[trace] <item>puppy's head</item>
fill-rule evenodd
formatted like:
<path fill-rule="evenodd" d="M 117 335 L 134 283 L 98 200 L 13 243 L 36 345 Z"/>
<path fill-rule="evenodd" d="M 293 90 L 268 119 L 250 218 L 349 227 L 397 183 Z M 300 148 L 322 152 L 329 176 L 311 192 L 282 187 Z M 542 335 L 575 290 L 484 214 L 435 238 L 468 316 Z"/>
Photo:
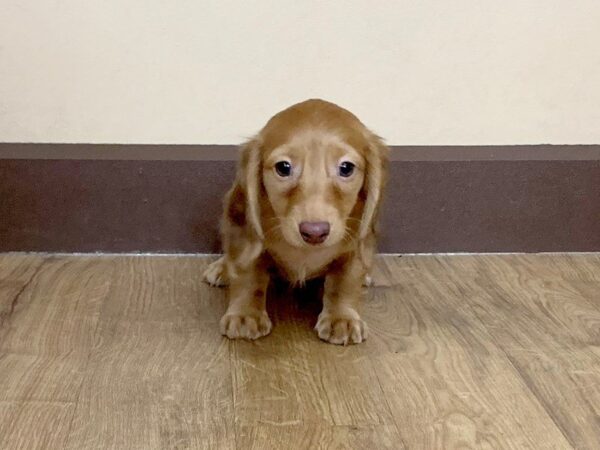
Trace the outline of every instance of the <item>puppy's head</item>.
<path fill-rule="evenodd" d="M 258 236 L 267 239 L 281 238 L 294 247 L 329 246 L 338 244 L 345 239 L 364 238 L 372 228 L 381 196 L 388 153 L 387 147 L 350 112 L 333 104 L 320 100 L 309 100 L 289 108 L 272 117 L 258 135 L 243 147 L 240 176 L 246 191 L 248 219 Z"/>

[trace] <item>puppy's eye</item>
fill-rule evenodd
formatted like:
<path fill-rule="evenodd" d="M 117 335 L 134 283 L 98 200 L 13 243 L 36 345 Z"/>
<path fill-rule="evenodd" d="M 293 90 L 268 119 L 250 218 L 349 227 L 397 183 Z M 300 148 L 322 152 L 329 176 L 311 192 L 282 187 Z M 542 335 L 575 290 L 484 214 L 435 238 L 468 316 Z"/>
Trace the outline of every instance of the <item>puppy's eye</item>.
<path fill-rule="evenodd" d="M 348 161 L 344 161 L 346 162 L 343 162 L 339 165 L 338 172 L 341 177 L 350 177 L 353 173 L 355 168 L 354 164 Z"/>
<path fill-rule="evenodd" d="M 278 175 L 282 177 L 286 177 L 290 176 L 292 172 L 292 168 L 291 164 L 287 161 L 280 161 L 275 164 L 275 169 Z"/>

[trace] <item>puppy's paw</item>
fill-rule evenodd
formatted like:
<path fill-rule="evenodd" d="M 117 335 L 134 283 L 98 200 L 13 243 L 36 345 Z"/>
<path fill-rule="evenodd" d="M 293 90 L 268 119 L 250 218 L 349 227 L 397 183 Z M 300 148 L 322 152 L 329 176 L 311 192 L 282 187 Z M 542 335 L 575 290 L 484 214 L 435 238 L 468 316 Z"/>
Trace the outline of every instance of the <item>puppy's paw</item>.
<path fill-rule="evenodd" d="M 222 257 L 217 260 L 209 265 L 203 274 L 203 278 L 205 282 L 212 286 L 219 287 L 227 286 L 228 282 L 226 270 L 225 265 L 224 257 Z"/>
<path fill-rule="evenodd" d="M 253 311 L 241 313 L 226 313 L 222 318 L 220 322 L 220 330 L 221 334 L 231 339 L 243 338 L 253 340 L 269 334 L 272 328 L 272 324 L 265 310 L 263 311 L 253 310 Z"/>
<path fill-rule="evenodd" d="M 363 342 L 367 337 L 367 327 L 365 322 L 356 313 L 354 318 L 348 315 L 339 315 L 326 312 L 322 312 L 319 316 L 315 329 L 317 331 L 319 338 L 330 343 L 340 345 L 357 344 Z"/>
<path fill-rule="evenodd" d="M 374 282 L 373 278 L 369 275 L 367 274 L 364 279 L 363 286 L 369 287 L 374 286 Z"/>

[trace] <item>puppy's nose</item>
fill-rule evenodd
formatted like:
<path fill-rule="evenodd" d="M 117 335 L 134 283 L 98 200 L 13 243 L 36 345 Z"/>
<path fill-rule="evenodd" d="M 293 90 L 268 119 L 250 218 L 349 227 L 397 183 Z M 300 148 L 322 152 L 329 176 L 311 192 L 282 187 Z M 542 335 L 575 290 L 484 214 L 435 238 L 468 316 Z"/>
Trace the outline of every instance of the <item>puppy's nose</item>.
<path fill-rule="evenodd" d="M 330 226 L 329 222 L 301 222 L 299 225 L 299 230 L 302 237 L 305 241 L 311 244 L 318 244 L 324 242 L 329 234 L 330 230 Z"/>

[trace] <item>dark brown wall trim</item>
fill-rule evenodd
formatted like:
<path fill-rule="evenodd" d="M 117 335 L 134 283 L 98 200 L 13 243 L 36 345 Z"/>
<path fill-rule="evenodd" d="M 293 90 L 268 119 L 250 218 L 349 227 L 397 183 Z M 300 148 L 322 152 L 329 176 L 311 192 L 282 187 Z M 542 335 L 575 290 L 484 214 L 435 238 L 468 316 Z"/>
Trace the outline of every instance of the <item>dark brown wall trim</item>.
<path fill-rule="evenodd" d="M 237 145 L 204 145 L 94 144 L 46 143 L 0 143 L 0 159 L 112 160 L 217 161 L 231 161 L 237 158 Z M 485 146 L 391 146 L 391 160 L 396 161 L 512 161 L 537 160 L 543 161 L 554 160 L 570 161 L 581 160 L 600 160 L 600 145 L 543 145 Z"/>
<path fill-rule="evenodd" d="M 0 143 L 0 251 L 105 252 L 155 252 L 210 253 L 219 251 L 218 228 L 222 196 L 233 179 L 236 146 L 199 145 L 20 144 Z M 535 146 L 477 146 L 393 147 L 389 188 L 383 210 L 380 251 L 390 253 L 600 251 L 600 145 L 566 146 Z"/>

